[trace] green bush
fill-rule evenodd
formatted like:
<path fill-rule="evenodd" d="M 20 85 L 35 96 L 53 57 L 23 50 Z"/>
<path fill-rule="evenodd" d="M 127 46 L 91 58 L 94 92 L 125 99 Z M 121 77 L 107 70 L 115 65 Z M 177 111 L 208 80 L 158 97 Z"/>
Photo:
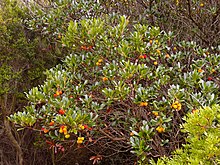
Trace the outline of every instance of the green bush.
<path fill-rule="evenodd" d="M 197 0 L 190 1 L 190 0 L 185 1 L 175 0 L 168 0 L 165 2 L 162 0 L 152 1 L 154 0 L 109 0 L 107 3 L 105 0 L 93 1 L 78 0 L 73 2 L 70 0 L 56 0 L 52 1 L 44 1 L 44 3 L 36 1 L 30 10 L 30 14 L 34 18 L 27 20 L 30 29 L 35 29 L 38 33 L 42 34 L 52 42 L 58 39 L 65 31 L 70 20 L 79 20 L 87 18 L 93 18 L 102 17 L 106 15 L 111 16 L 125 15 L 130 18 L 131 24 L 141 23 L 159 27 L 166 32 L 173 31 L 175 34 L 175 40 L 180 41 L 184 40 L 191 41 L 195 41 L 205 47 L 217 47 L 219 44 L 219 25 L 220 3 L 219 1 Z M 219 48 L 214 50 L 219 52 Z"/>
<path fill-rule="evenodd" d="M 2 158 L 1 160 L 3 164 L 23 164 L 23 158 L 22 151 L 26 157 L 26 154 L 33 154 L 35 151 L 29 152 L 21 149 L 28 144 L 26 138 L 32 136 L 24 132 L 17 133 L 13 126 L 11 126 L 6 116 L 14 113 L 19 110 L 21 110 L 24 105 L 27 105 L 27 101 L 23 92 L 42 82 L 44 78 L 43 71 L 57 64 L 56 50 L 52 50 L 47 43 L 42 43 L 40 35 L 35 35 L 33 31 L 28 30 L 25 25 L 24 20 L 28 18 L 30 19 L 27 8 L 23 5 L 21 7 L 21 1 L 13 0 L 2 0 L 0 3 L 0 130 L 2 139 L 0 143 L 2 147 L 1 152 Z M 8 152 L 9 147 L 14 149 Z"/>
<path fill-rule="evenodd" d="M 45 73 L 47 78 L 44 84 L 34 88 L 26 94 L 30 102 L 23 112 L 19 112 L 10 116 L 10 120 L 24 128 L 32 129 L 39 133 L 42 138 L 49 143 L 50 148 L 54 151 L 66 149 L 68 151 L 69 144 L 76 147 L 85 147 L 92 151 L 98 157 L 91 157 L 98 159 L 110 157 L 116 153 L 126 153 L 131 150 L 138 156 L 140 163 L 148 162 L 148 158 L 168 155 L 184 142 L 184 136 L 180 131 L 179 125 L 183 122 L 182 117 L 188 113 L 202 106 L 211 106 L 218 103 L 219 97 L 219 67 L 218 63 L 220 55 L 211 53 L 208 49 L 203 49 L 193 42 L 174 42 L 172 32 L 166 33 L 158 28 L 147 25 L 136 24 L 128 27 L 130 21 L 123 16 L 119 20 L 110 18 L 87 19 L 79 21 L 70 21 L 68 29 L 61 39 L 63 46 L 70 50 L 71 54 L 63 61 L 63 65 L 58 65 Z M 130 162 L 134 161 L 134 157 L 124 156 Z M 112 26 L 111 21 L 119 21 L 116 25 Z"/>
<path fill-rule="evenodd" d="M 164 165 L 167 164 L 172 165 L 195 164 L 200 165 L 205 164 L 209 165 L 214 164 L 220 164 L 220 144 L 219 131 L 220 127 L 219 123 L 220 119 L 220 105 L 215 105 L 210 108 L 208 107 L 203 108 L 186 115 L 188 116 L 184 118 L 185 122 L 182 127 L 183 127 L 182 131 L 187 134 L 187 139 L 186 137 L 187 144 L 183 145 L 183 148 L 179 149 L 175 151 L 171 158 L 166 157 L 158 160 L 158 162 L 156 163 L 152 161 L 152 164 Z"/>

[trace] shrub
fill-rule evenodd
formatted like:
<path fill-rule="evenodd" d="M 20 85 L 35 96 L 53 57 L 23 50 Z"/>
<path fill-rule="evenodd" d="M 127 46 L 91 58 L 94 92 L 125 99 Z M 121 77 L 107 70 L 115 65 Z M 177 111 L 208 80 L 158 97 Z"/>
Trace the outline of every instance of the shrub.
<path fill-rule="evenodd" d="M 129 162 L 135 161 L 135 157 L 124 154 L 131 150 L 136 154 L 141 162 L 148 162 L 149 157 L 167 156 L 184 142 L 184 136 L 180 131 L 179 124 L 183 123 L 182 116 L 202 106 L 211 106 L 218 103 L 219 93 L 219 67 L 218 63 L 220 56 L 200 47 L 193 42 L 174 42 L 172 32 L 166 33 L 158 28 L 146 25 L 136 24 L 128 28 L 129 21 L 124 17 L 120 17 L 119 23 L 114 26 L 109 23 L 118 19 L 87 19 L 79 21 L 70 21 L 68 29 L 62 39 L 63 46 L 71 50 L 71 54 L 67 56 L 62 65 L 58 65 L 45 73 L 47 78 L 44 84 L 34 88 L 26 94 L 30 102 L 23 112 L 19 112 L 10 116 L 10 120 L 24 128 L 35 129 L 55 153 L 58 150 L 62 151 L 70 146 L 83 147 L 93 151 L 96 156 L 90 159 L 95 161 L 103 159 L 102 161 L 118 153 L 122 156 Z"/>
<path fill-rule="evenodd" d="M 53 41 L 65 31 L 70 20 L 79 20 L 87 18 L 95 18 L 106 15 L 116 16 L 117 15 L 125 15 L 129 17 L 131 22 L 135 24 L 136 23 L 148 24 L 154 26 L 158 26 L 163 30 L 167 32 L 172 30 L 175 34 L 175 40 L 180 41 L 184 40 L 191 41 L 195 41 L 205 47 L 215 47 L 219 45 L 219 21 L 220 7 L 219 1 L 197 0 L 192 1 L 190 0 L 184 1 L 174 0 L 168 0 L 165 2 L 161 0 L 154 1 L 152 0 L 109 0 L 107 3 L 105 0 L 93 1 L 88 1 L 80 0 L 72 2 L 71 0 L 54 0 L 56 1 L 42 3 L 35 0 L 34 7 L 30 9 L 30 13 L 34 18 L 30 20 L 29 24 L 30 28 L 35 29 L 40 33 L 48 37 L 49 36 L 49 40 Z"/>
<path fill-rule="evenodd" d="M 185 122 L 182 127 L 183 127 L 182 131 L 187 134 L 187 139 L 186 137 L 187 144 L 183 145 L 183 148 L 175 151 L 171 158 L 166 157 L 158 160 L 158 162 L 156 163 L 152 161 L 152 164 L 156 164 L 160 165 L 165 164 L 175 165 L 175 164 L 179 165 L 186 164 L 220 164 L 220 149 L 219 145 L 220 145 L 219 131 L 220 125 L 219 126 L 220 114 L 220 105 L 215 105 L 210 108 L 208 107 L 202 108 L 186 115 L 188 116 L 184 118 Z"/>
<path fill-rule="evenodd" d="M 31 32 L 26 29 L 23 20 L 30 16 L 27 13 L 27 9 L 24 5 L 21 8 L 20 1 L 12 0 L 2 0 L 0 3 L 0 112 L 0 116 L 1 134 L 1 145 L 3 149 L 1 151 L 2 155 L 2 159 L 3 164 L 23 164 L 22 148 L 27 145 L 27 141 L 22 140 L 27 138 L 27 134 L 23 132 L 19 134 L 14 132 L 16 130 L 10 124 L 6 117 L 12 113 L 14 113 L 19 109 L 25 105 L 27 105 L 27 101 L 23 92 L 29 90 L 30 88 L 43 81 L 44 76 L 42 73 L 45 69 L 54 66 L 57 62 L 56 52 L 50 49 L 46 49 L 42 50 L 43 47 L 47 47 L 47 45 L 40 42 L 40 37 L 35 35 Z M 15 149 L 15 150 L 10 149 L 10 152 L 8 152 L 8 147 Z M 24 157 L 27 152 L 24 150 Z M 17 154 L 14 154 L 16 150 Z M 30 152 L 28 154 L 32 153 Z"/>

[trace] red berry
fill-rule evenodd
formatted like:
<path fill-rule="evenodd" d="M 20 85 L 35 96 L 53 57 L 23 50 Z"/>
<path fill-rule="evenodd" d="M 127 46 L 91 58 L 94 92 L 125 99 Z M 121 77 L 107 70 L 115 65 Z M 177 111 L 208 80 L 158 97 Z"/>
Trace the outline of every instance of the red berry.
<path fill-rule="evenodd" d="M 65 110 L 61 109 L 59 110 L 59 114 L 64 115 L 65 114 Z"/>
<path fill-rule="evenodd" d="M 147 55 L 145 54 L 143 54 L 143 58 L 146 59 L 147 57 Z"/>
<path fill-rule="evenodd" d="M 212 77 L 208 77 L 208 81 L 212 81 Z"/>
<path fill-rule="evenodd" d="M 88 129 L 88 125 L 83 125 L 85 129 Z"/>

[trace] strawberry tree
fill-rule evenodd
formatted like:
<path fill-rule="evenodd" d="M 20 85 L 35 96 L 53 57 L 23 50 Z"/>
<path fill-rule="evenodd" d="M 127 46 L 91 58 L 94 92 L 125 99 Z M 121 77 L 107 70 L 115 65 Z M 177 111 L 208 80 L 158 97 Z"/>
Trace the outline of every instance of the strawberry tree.
<path fill-rule="evenodd" d="M 61 40 L 64 47 L 70 49 L 71 54 L 66 57 L 62 65 L 58 65 L 46 72 L 47 79 L 44 84 L 34 88 L 26 94 L 30 102 L 23 112 L 19 112 L 10 116 L 10 120 L 24 128 L 32 129 L 39 132 L 44 139 L 51 142 L 57 148 L 64 149 L 59 145 L 71 143 L 86 147 L 94 152 L 99 159 L 107 158 L 116 153 L 127 153 L 131 150 L 139 159 L 140 163 L 147 162 L 149 157 L 156 157 L 166 155 L 177 148 L 180 144 L 184 143 L 184 136 L 180 131 L 179 125 L 183 122 L 182 117 L 189 112 L 193 112 L 200 107 L 212 105 L 218 103 L 219 93 L 219 66 L 218 61 L 220 54 L 212 54 L 211 50 L 203 49 L 193 42 L 174 42 L 172 32 L 166 33 L 158 28 L 146 25 L 137 24 L 128 28 L 129 20 L 123 15 L 119 20 L 115 18 L 98 19 L 87 19 L 79 21 L 70 21 L 68 28 Z M 116 20 L 120 23 L 113 26 L 108 23 Z M 134 157 L 130 158 L 134 161 Z"/>

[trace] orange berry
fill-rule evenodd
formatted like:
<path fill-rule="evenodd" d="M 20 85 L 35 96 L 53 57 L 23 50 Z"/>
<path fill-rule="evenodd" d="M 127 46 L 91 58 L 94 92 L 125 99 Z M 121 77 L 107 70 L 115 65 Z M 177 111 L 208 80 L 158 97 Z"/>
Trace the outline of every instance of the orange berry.
<path fill-rule="evenodd" d="M 84 129 L 88 129 L 89 128 L 88 125 L 84 124 L 86 125 L 82 125 L 84 126 Z"/>
<path fill-rule="evenodd" d="M 141 55 L 140 54 L 139 59 L 144 59 L 144 57 L 145 56 Z"/>
<path fill-rule="evenodd" d="M 146 102 L 141 102 L 140 105 L 141 106 L 143 107 L 148 105 L 148 103 Z"/>
<path fill-rule="evenodd" d="M 130 136 L 134 136 L 134 133 L 132 132 L 130 132 Z"/>
<path fill-rule="evenodd" d="M 63 129 L 64 136 L 65 135 L 69 134 L 68 133 L 66 129 Z"/>
<path fill-rule="evenodd" d="M 94 47 L 90 45 L 90 46 L 87 47 L 87 50 L 90 50 Z"/>
<path fill-rule="evenodd" d="M 83 50 L 87 50 L 87 48 L 88 47 L 84 46 L 79 47 Z"/>
<path fill-rule="evenodd" d="M 205 52 L 206 56 L 207 55 L 211 54 L 209 52 Z"/>
<path fill-rule="evenodd" d="M 58 90 L 57 89 L 56 94 L 57 96 L 62 95 L 62 91 Z"/>
<path fill-rule="evenodd" d="M 153 40 L 150 40 L 149 43 L 152 44 L 153 42 Z"/>
<path fill-rule="evenodd" d="M 59 127 L 62 129 L 67 128 L 67 126 L 63 125 Z"/>
<path fill-rule="evenodd" d="M 49 130 L 44 128 L 43 132 L 44 130 L 44 133 L 48 133 L 49 131 Z"/>
<path fill-rule="evenodd" d="M 200 68 L 201 69 L 198 69 L 199 74 L 200 73 L 204 71 Z"/>
<path fill-rule="evenodd" d="M 55 125 L 54 124 L 54 121 L 52 121 L 48 124 L 51 126 Z"/>
<path fill-rule="evenodd" d="M 109 79 L 107 77 L 103 77 L 102 79 L 103 81 L 107 81 Z"/>
<path fill-rule="evenodd" d="M 145 54 L 141 55 L 138 57 L 141 59 L 146 59 L 147 57 L 147 55 Z"/>
<path fill-rule="evenodd" d="M 59 110 L 59 114 L 64 115 L 65 114 L 65 110 L 61 109 Z"/>
<path fill-rule="evenodd" d="M 170 58 L 170 55 L 168 54 L 165 55 L 166 58 Z"/>
<path fill-rule="evenodd" d="M 194 114 L 198 112 L 200 110 L 196 109 L 193 109 L 192 112 Z"/>
<path fill-rule="evenodd" d="M 165 129 L 163 127 L 159 126 L 155 129 L 160 133 L 166 132 L 165 131 Z"/>

